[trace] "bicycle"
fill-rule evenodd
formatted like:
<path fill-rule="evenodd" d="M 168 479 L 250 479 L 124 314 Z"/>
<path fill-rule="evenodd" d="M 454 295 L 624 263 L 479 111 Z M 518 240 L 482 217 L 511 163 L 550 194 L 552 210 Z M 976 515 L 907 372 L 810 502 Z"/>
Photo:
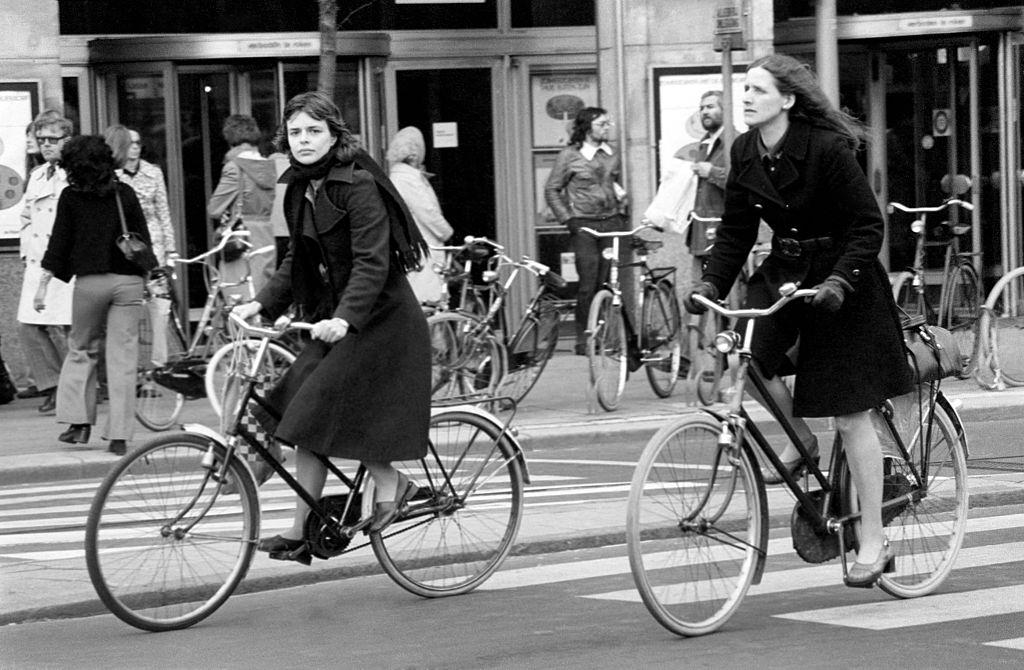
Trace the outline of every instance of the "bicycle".
<path fill-rule="evenodd" d="M 616 409 L 624 392 L 629 369 L 644 366 L 650 384 L 657 397 L 666 398 L 671 395 L 677 382 L 681 361 L 681 315 L 674 288 L 675 267 L 651 268 L 647 263 L 647 254 L 662 246 L 663 242 L 639 238 L 636 233 L 649 228 L 661 230 L 652 224 L 645 222 L 631 231 L 599 232 L 588 227 L 581 227 L 579 231 L 601 238 L 610 238 L 612 245 L 604 254 L 611 262 L 608 283 L 594 295 L 590 307 L 586 332 L 591 392 L 603 409 L 610 412 Z M 641 316 L 639 339 L 623 307 L 622 293 L 618 278 L 619 268 L 639 268 L 642 284 L 639 309 Z M 637 256 L 637 261 L 626 263 L 620 262 L 620 241 L 630 237 L 630 243 Z"/>
<path fill-rule="evenodd" d="M 887 208 L 890 214 L 895 210 L 921 216 L 911 223 L 911 231 L 916 235 L 915 252 L 913 266 L 897 275 L 893 282 L 893 296 L 898 306 L 910 315 L 924 315 L 929 324 L 944 327 L 953 333 L 967 364 L 961 378 L 967 378 L 977 363 L 977 337 L 982 297 L 981 283 L 972 261 L 980 253 L 960 251 L 960 238 L 971 230 L 971 224 L 945 221 L 929 230 L 926 216 L 957 206 L 969 211 L 973 210 L 972 204 L 959 199 L 955 195 L 939 205 L 932 207 L 910 207 L 891 201 Z M 925 254 L 927 246 L 944 248 L 942 279 L 937 310 L 933 307 L 926 290 Z M 942 238 L 938 241 L 927 241 L 928 234 Z M 962 193 L 966 188 L 961 187 L 956 194 Z"/>
<path fill-rule="evenodd" d="M 464 245 L 466 258 L 487 259 L 488 269 L 483 272 L 483 280 L 489 288 L 485 301 L 476 295 L 471 304 L 487 307 L 483 316 L 461 310 L 435 313 L 427 318 L 432 344 L 432 394 L 435 399 L 466 397 L 503 396 L 516 403 L 522 400 L 533 387 L 552 355 L 557 344 L 560 317 L 559 304 L 555 291 L 565 286 L 565 280 L 545 265 L 524 256 L 517 261 L 504 254 L 504 247 L 486 238 L 467 237 Z M 505 309 L 507 294 L 522 271 L 537 276 L 539 283 L 514 331 L 509 329 L 510 322 Z M 503 280 L 502 272 L 510 268 Z"/>
<path fill-rule="evenodd" d="M 229 297 L 227 290 L 242 287 L 252 296 L 253 284 L 248 262 L 252 255 L 271 252 L 275 247 L 267 246 L 246 252 L 242 257 L 246 262 L 246 274 L 237 281 L 223 281 L 208 259 L 215 258 L 229 242 L 239 239 L 248 247 L 248 231 L 238 230 L 227 234 L 211 249 L 192 258 L 169 257 L 170 276 L 164 275 L 152 297 L 169 299 L 171 304 L 165 337 L 168 355 L 167 361 L 152 361 L 154 337 L 148 311 L 143 308 L 140 325 L 140 353 L 137 386 L 136 416 L 143 425 L 154 431 L 167 430 L 175 424 L 187 399 L 198 399 L 205 395 L 213 400 L 217 394 L 209 395 L 204 380 L 208 362 L 218 351 L 229 344 L 225 315 L 237 303 L 238 297 Z M 208 288 L 207 298 L 191 339 L 186 337 L 175 289 L 176 267 L 204 263 Z"/>
<path fill-rule="evenodd" d="M 350 477 L 326 457 L 319 457 L 346 492 L 314 499 L 272 455 L 252 420 L 251 407 L 264 405 L 260 366 L 272 340 L 292 330 L 308 330 L 312 324 L 296 322 L 280 329 L 251 326 L 232 314 L 237 339 L 260 338 L 256 357 L 235 357 L 224 393 L 220 432 L 198 424 L 184 426 L 184 431 L 158 436 L 125 455 L 102 482 L 91 504 L 86 529 L 86 561 L 91 582 L 106 607 L 123 622 L 147 631 L 183 629 L 208 617 L 230 597 L 246 574 L 260 536 L 260 499 L 245 453 L 258 454 L 312 508 L 305 525 L 305 539 L 312 556 L 325 560 L 369 545 L 386 574 L 408 592 L 429 598 L 467 593 L 483 583 L 498 568 L 512 547 L 522 516 L 524 485 L 530 483 L 525 457 L 509 426 L 480 408 L 464 404 L 432 408 L 427 457 L 393 464 L 420 487 L 396 521 L 379 532 L 367 532 L 372 519 L 373 486 L 362 464 Z M 369 538 L 364 542 L 352 542 L 361 533 Z"/>
<path fill-rule="evenodd" d="M 1005 390 L 1007 386 L 1024 386 L 1024 267 L 1018 267 L 1008 273 L 997 281 L 982 306 L 978 332 L 977 363 L 974 370 L 975 379 L 982 387 L 991 390 Z"/>
<path fill-rule="evenodd" d="M 805 461 L 808 474 L 804 485 L 783 464 L 741 402 L 748 379 L 765 397 L 765 382 L 751 362 L 750 347 L 757 318 L 774 313 L 791 300 L 813 296 L 815 289 L 797 290 L 793 284 L 782 287 L 780 300 L 766 309 L 731 309 L 698 296 L 697 300 L 723 317 L 748 319 L 744 334 L 724 330 L 716 339 L 721 351 L 738 351 L 737 391 L 722 412 L 705 408 L 661 428 L 647 444 L 632 477 L 627 514 L 627 542 L 632 575 L 647 609 L 662 626 L 683 637 L 715 632 L 735 613 L 751 585 L 761 582 L 768 550 L 768 512 L 765 485 L 754 454 L 755 450 L 778 472 L 797 501 L 791 519 L 793 546 L 802 560 L 816 564 L 840 557 L 844 579 L 847 573 L 846 551 L 856 548 L 856 528 L 860 515 L 849 469 L 837 432 L 826 477 L 787 421 L 780 424 Z M 883 520 L 891 545 L 896 549 L 895 572 L 883 573 L 878 584 L 883 591 L 900 598 L 920 597 L 937 589 L 949 575 L 963 540 L 969 502 L 966 467 L 967 443 L 961 420 L 936 381 L 919 385 L 914 392 L 885 402 L 871 414 L 883 446 L 884 470 Z"/>

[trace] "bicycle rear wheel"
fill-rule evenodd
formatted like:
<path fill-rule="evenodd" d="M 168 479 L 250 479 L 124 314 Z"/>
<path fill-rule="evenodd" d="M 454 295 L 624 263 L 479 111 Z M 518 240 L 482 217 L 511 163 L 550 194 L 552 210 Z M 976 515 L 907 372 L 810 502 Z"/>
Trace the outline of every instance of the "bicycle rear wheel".
<path fill-rule="evenodd" d="M 989 337 L 988 342 L 997 372 L 1004 383 L 1014 386 L 1024 385 L 1024 274 L 1015 271 L 999 281 L 985 304 L 990 307 L 989 320 Z"/>
<path fill-rule="evenodd" d="M 947 284 L 946 302 L 943 306 L 940 325 L 950 330 L 957 342 L 961 355 L 965 360 L 964 371 L 960 378 L 965 379 L 969 377 L 977 363 L 977 337 L 981 303 L 981 286 L 976 272 L 969 263 L 961 263 L 953 269 Z"/>
<path fill-rule="evenodd" d="M 695 636 L 714 632 L 733 615 L 762 567 L 767 545 L 767 504 L 759 473 L 746 447 L 730 454 L 718 447 L 721 425 L 707 415 L 691 415 L 659 430 L 649 441 L 634 472 L 628 501 L 627 540 L 631 570 L 637 587 L 648 610 L 661 625 L 678 635 Z"/>
<path fill-rule="evenodd" d="M 591 386 L 601 407 L 608 412 L 617 408 L 625 389 L 627 374 L 627 344 L 625 326 L 622 315 L 622 306 L 613 304 L 613 294 L 608 290 L 601 290 L 595 296 L 590 307 L 587 328 L 589 334 L 587 342 Z"/>
<path fill-rule="evenodd" d="M 644 287 L 641 333 L 641 345 L 644 351 L 644 364 L 649 383 L 657 396 L 663 398 L 670 397 L 678 380 L 681 357 L 681 322 L 679 306 L 671 283 L 665 280 Z"/>
<path fill-rule="evenodd" d="M 504 357 L 501 347 L 488 329 L 481 329 L 479 321 L 471 316 L 457 312 L 443 312 L 429 316 L 427 320 L 432 345 L 432 399 L 437 400 L 451 398 L 495 395 L 504 372 Z"/>
<path fill-rule="evenodd" d="M 202 464 L 211 448 L 218 461 L 224 458 L 225 450 L 205 436 L 185 432 L 158 436 L 119 461 L 105 479 L 93 499 L 86 527 L 85 551 L 89 576 L 101 600 L 119 619 L 142 630 L 161 631 L 185 628 L 205 619 L 228 599 L 248 570 L 259 534 L 259 504 L 254 484 L 243 462 L 233 457 L 228 465 L 228 478 L 240 486 L 241 495 L 223 496 L 211 470 Z"/>
<path fill-rule="evenodd" d="M 884 500 L 907 494 L 913 495 L 913 501 L 882 510 L 886 534 L 896 553 L 896 571 L 882 574 L 878 586 L 895 597 L 908 598 L 926 595 L 938 588 L 950 574 L 965 534 L 969 503 L 966 463 L 967 446 L 961 422 L 946 398 L 940 394 L 934 404 L 934 418 L 930 430 L 926 420 L 923 432 L 918 423 L 920 398 L 927 412 L 929 387 L 924 385 L 922 398 L 915 392 L 889 400 L 882 411 L 891 414 L 893 427 L 904 442 L 910 457 L 909 462 L 900 455 L 888 428 L 879 432 L 883 447 L 885 488 Z M 911 466 L 923 477 L 924 490 L 918 488 Z M 851 509 L 859 509 L 855 496 L 847 495 Z M 853 489 L 847 476 L 843 489 L 849 493 Z"/>
<path fill-rule="evenodd" d="M 158 367 L 153 361 L 154 332 L 148 305 L 142 305 L 139 329 L 139 355 L 136 388 L 135 417 L 147 428 L 154 431 L 163 431 L 172 427 L 177 420 L 185 402 L 185 396 L 156 383 L 153 378 L 153 373 Z M 167 350 L 167 358 L 171 360 L 182 355 L 186 347 L 184 336 L 178 323 L 176 314 L 172 312 L 168 318 L 165 335 Z"/>
<path fill-rule="evenodd" d="M 542 300 L 538 304 L 537 313 L 528 315 L 508 348 L 508 368 L 496 394 L 510 397 L 516 402 L 522 400 L 536 383 L 557 346 L 559 317 L 557 309 L 554 305 Z"/>
<path fill-rule="evenodd" d="M 689 346 L 691 353 L 691 363 L 687 379 L 693 384 L 699 402 L 706 406 L 718 402 L 725 365 L 725 355 L 717 351 L 714 346 L 714 338 L 720 330 L 720 317 L 710 312 L 706 312 L 698 317 L 696 324 L 688 326 Z"/>
<path fill-rule="evenodd" d="M 523 476 L 521 457 L 509 439 L 492 423 L 472 413 L 458 410 L 440 410 L 430 420 L 430 450 L 423 460 L 393 464 L 421 488 L 410 504 L 407 514 L 381 532 L 369 534 L 372 548 L 385 572 L 404 589 L 423 597 L 437 597 L 462 594 L 473 590 L 493 574 L 510 551 L 521 521 L 523 502 Z"/>
<path fill-rule="evenodd" d="M 232 355 L 236 347 L 236 343 L 230 343 L 218 349 L 210 359 L 204 374 L 204 385 L 207 397 L 217 415 L 221 415 L 223 397 L 232 361 L 243 366 L 243 370 L 248 370 L 260 344 L 260 339 L 241 340 L 240 356 L 236 361 Z M 280 379 L 296 359 L 296 355 L 286 347 L 276 342 L 270 342 L 258 374 L 262 388 L 271 389 Z"/>

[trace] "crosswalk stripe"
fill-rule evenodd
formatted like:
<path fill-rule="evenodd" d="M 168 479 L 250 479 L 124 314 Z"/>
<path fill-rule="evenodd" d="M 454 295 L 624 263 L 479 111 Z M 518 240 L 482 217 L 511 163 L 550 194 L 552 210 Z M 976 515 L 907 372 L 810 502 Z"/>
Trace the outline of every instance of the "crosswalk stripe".
<path fill-rule="evenodd" d="M 934 594 L 926 598 L 902 600 L 894 600 L 773 615 L 780 618 L 871 630 L 883 630 L 933 624 L 966 619 L 1024 612 L 1024 585 L 1008 586 L 954 593 Z"/>
<path fill-rule="evenodd" d="M 983 643 L 988 646 L 1003 647 L 1003 648 L 1024 650 L 1024 637 L 1021 638 L 1000 640 Z"/>

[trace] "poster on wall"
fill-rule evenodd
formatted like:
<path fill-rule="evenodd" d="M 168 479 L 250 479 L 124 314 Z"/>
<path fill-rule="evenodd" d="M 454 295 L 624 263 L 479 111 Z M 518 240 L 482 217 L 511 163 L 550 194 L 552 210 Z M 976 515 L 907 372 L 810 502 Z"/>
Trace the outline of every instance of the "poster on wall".
<path fill-rule="evenodd" d="M 597 105 L 597 74 L 551 74 L 531 76 L 531 95 L 533 135 L 533 144 L 534 148 L 567 146 L 570 135 L 572 122 L 578 112 L 583 108 Z"/>
<path fill-rule="evenodd" d="M 26 128 L 38 111 L 40 82 L 0 82 L 0 247 L 17 247 L 19 243 L 21 203 L 26 179 L 25 173 L 27 156 L 26 137 Z"/>
<path fill-rule="evenodd" d="M 723 80 L 720 68 L 712 66 L 685 68 L 657 68 L 653 70 L 655 114 L 655 135 L 657 150 L 657 172 L 659 179 L 668 172 L 675 155 L 682 150 L 682 155 L 694 155 L 705 132 L 701 124 L 699 109 L 701 96 L 708 91 L 723 90 Z M 732 91 L 733 107 L 732 111 L 733 125 L 738 135 L 748 129 L 743 122 L 742 105 L 743 84 L 745 79 L 744 67 L 738 65 L 733 73 Z"/>

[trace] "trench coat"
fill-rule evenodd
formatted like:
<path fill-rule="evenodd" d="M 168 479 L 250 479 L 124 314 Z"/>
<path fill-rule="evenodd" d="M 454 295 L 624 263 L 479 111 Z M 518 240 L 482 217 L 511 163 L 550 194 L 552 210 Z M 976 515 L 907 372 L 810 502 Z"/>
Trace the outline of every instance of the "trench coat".
<path fill-rule="evenodd" d="M 392 260 L 389 213 L 373 176 L 349 162 L 332 167 L 309 207 L 305 182 L 292 180 L 292 172 L 285 172 L 285 214 L 291 236 L 289 250 L 280 267 L 256 298 L 268 318 L 276 318 L 294 302 L 304 320 L 312 321 L 339 316 L 350 324 L 348 334 L 334 345 L 315 340 L 306 346 L 277 386 L 268 393 L 268 403 L 281 417 L 273 435 L 282 441 L 326 456 L 366 461 L 393 461 L 419 459 L 426 454 L 430 411 L 431 348 L 425 317 L 401 268 Z"/>
<path fill-rule="evenodd" d="M 52 279 L 48 285 L 45 306 L 42 311 L 36 311 L 32 305 L 42 272 L 41 262 L 48 246 L 56 215 L 57 204 L 60 194 L 67 185 L 67 180 L 63 169 L 57 167 L 51 179 L 46 178 L 47 167 L 45 163 L 36 168 L 30 175 L 23 199 L 24 205 L 21 215 L 20 255 L 25 265 L 17 315 L 17 320 L 23 324 L 48 325 L 71 325 L 73 283 Z"/>
<path fill-rule="evenodd" d="M 839 134 L 793 119 L 778 153 L 774 176 L 770 176 L 761 159 L 756 129 L 739 136 L 732 149 L 730 174 L 727 182 L 725 210 L 704 278 L 726 295 L 757 236 L 760 219 L 773 230 L 773 250 L 749 282 L 748 305 L 763 307 L 778 299 L 778 287 L 789 281 L 810 289 L 834 274 L 853 287 L 836 313 L 813 308 L 807 301 L 795 301 L 771 317 L 760 319 L 755 328 L 754 357 L 768 376 L 797 373 L 794 390 L 794 413 L 798 416 L 838 416 L 866 410 L 910 389 L 911 379 L 899 322 L 899 314 L 892 297 L 887 275 L 878 258 L 884 236 L 884 221 L 874 196 L 854 154 Z M 796 258 L 783 254 L 780 238 L 799 239 L 804 247 Z M 799 347 L 794 370 L 785 353 L 799 336 Z"/>

